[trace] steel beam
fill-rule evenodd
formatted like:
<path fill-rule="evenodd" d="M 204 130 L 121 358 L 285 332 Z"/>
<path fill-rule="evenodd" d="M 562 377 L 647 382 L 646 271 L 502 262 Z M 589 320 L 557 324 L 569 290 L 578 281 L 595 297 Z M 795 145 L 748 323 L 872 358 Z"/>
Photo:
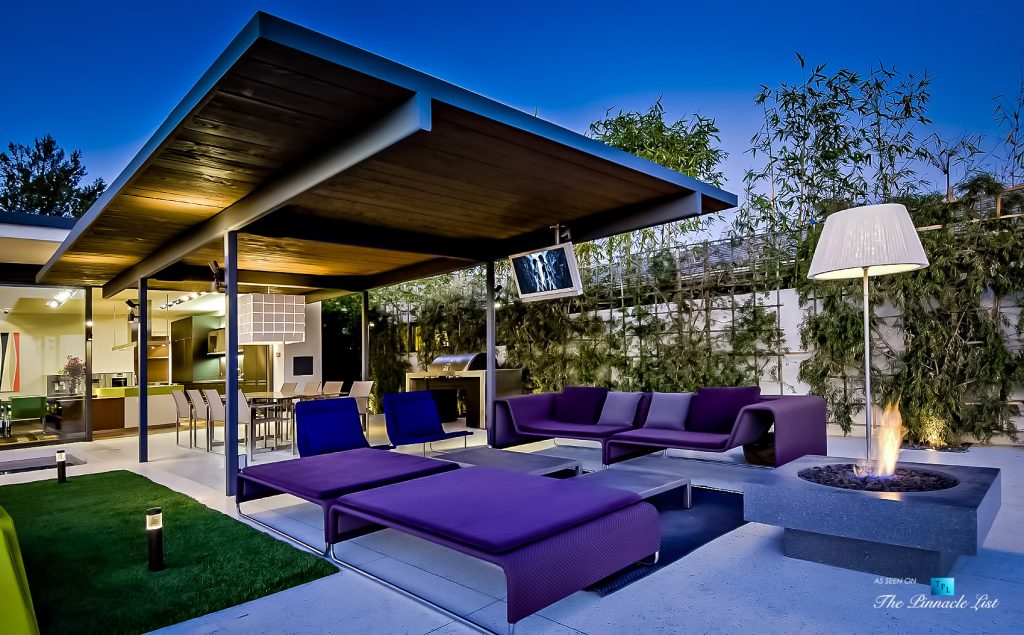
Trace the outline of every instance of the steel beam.
<path fill-rule="evenodd" d="M 623 233 L 694 217 L 701 213 L 702 195 L 697 192 L 650 201 L 641 204 L 621 207 L 607 212 L 576 221 L 569 221 L 562 224 L 569 230 L 572 242 L 583 242 L 597 240 Z M 491 251 L 492 257 L 496 258 L 547 247 L 554 243 L 552 229 L 542 228 L 526 234 L 500 241 Z"/>
<path fill-rule="evenodd" d="M 137 264 L 121 272 L 103 287 L 103 296 L 108 298 L 129 287 L 135 280 L 155 274 L 228 232 L 238 230 L 287 204 L 291 200 L 349 168 L 416 133 L 431 130 L 430 97 L 420 94 L 416 94 L 361 131 L 297 168 L 260 187 L 207 220 L 185 231 L 155 250 Z"/>
<path fill-rule="evenodd" d="M 138 406 L 139 424 L 138 428 L 139 440 L 139 463 L 148 462 L 148 370 L 149 322 L 148 283 L 145 277 L 138 279 L 138 325 L 136 342 L 138 397 L 139 401 Z"/>
<path fill-rule="evenodd" d="M 226 480 L 225 493 L 229 496 L 235 495 L 238 466 L 238 419 L 239 407 L 238 358 L 237 351 L 239 347 L 238 318 L 237 231 L 229 231 L 224 234 L 225 300 L 225 322 L 226 340 L 225 373 L 225 476 Z M 254 433 L 254 427 L 250 426 L 248 434 Z"/>
<path fill-rule="evenodd" d="M 85 297 L 84 318 L 85 356 L 85 378 L 83 410 L 86 432 L 86 441 L 93 441 L 92 413 L 93 401 L 93 381 L 92 377 L 93 373 L 93 288 L 87 286 L 84 290 Z"/>
<path fill-rule="evenodd" d="M 314 291 L 304 294 L 306 304 L 309 304 L 326 300 L 343 297 L 353 292 L 348 290 L 326 289 L 321 289 L 323 290 Z"/>
<path fill-rule="evenodd" d="M 349 291 L 364 289 L 368 281 L 367 276 L 344 276 L 314 275 L 252 270 L 238 270 L 238 285 L 255 285 L 288 288 L 333 289 Z M 152 281 L 173 282 L 197 282 L 209 284 L 212 276 L 210 268 L 182 263 L 176 263 L 154 275 Z"/>
<path fill-rule="evenodd" d="M 636 205 L 626 206 L 587 218 L 582 221 L 566 223 L 571 231 L 571 239 L 575 242 L 582 242 L 600 239 L 619 234 L 695 217 L 702 213 L 703 195 L 697 191 L 685 195 L 669 197 Z"/>
<path fill-rule="evenodd" d="M 461 239 L 396 228 L 390 228 L 307 214 L 300 215 L 301 222 L 294 216 L 288 215 L 290 210 L 286 208 L 259 220 L 244 229 L 244 233 L 269 238 L 313 241 L 425 255 L 478 262 L 485 260 L 488 256 L 488 244 L 495 241 L 473 239 Z"/>
<path fill-rule="evenodd" d="M 369 332 L 369 314 L 370 310 L 369 299 L 369 292 L 365 290 L 361 292 L 361 347 L 360 351 L 361 357 L 361 378 L 364 382 L 370 380 Z"/>
<path fill-rule="evenodd" d="M 479 263 L 443 258 L 439 258 L 402 267 L 376 275 L 367 276 L 364 289 L 371 289 L 409 281 L 469 268 Z"/>
<path fill-rule="evenodd" d="M 485 420 L 484 424 L 489 438 L 493 435 L 495 410 L 496 374 L 496 316 L 495 263 L 489 260 L 486 264 L 486 336 L 486 348 L 485 355 L 486 359 L 485 382 Z"/>
<path fill-rule="evenodd" d="M 28 286 L 35 286 L 37 277 L 41 266 L 32 264 L 12 263 L 0 263 L 3 271 L 3 278 L 0 282 L 0 286 L 19 286 L 23 285 Z"/>

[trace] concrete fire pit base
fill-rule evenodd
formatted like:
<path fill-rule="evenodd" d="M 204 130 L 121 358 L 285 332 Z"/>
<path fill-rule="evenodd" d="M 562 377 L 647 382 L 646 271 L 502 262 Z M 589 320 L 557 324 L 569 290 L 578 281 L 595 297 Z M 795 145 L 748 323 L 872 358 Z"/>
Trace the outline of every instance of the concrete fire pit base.
<path fill-rule="evenodd" d="M 890 577 L 926 579 L 946 576 L 960 555 L 975 555 L 986 537 L 1000 506 L 1001 475 L 999 469 L 962 466 L 933 465 L 901 462 L 900 466 L 942 473 L 957 480 L 959 484 L 948 489 L 926 492 L 876 492 L 842 489 L 805 481 L 798 476 L 799 472 L 813 466 L 858 462 L 853 459 L 816 456 L 806 456 L 774 470 L 771 476 L 747 487 L 744 496 L 745 520 L 785 527 L 784 550 L 787 556 Z"/>

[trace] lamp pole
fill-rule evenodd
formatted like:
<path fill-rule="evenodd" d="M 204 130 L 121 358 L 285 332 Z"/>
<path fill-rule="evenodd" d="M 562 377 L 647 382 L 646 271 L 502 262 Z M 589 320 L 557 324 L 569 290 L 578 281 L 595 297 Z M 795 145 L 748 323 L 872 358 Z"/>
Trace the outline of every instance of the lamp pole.
<path fill-rule="evenodd" d="M 866 461 L 871 459 L 872 424 L 871 355 L 869 276 L 914 271 L 928 266 L 928 261 L 915 226 L 905 206 L 898 204 L 878 204 L 852 208 L 833 213 L 827 217 L 813 254 L 807 277 L 813 280 L 833 280 L 863 278 L 863 307 L 865 390 L 865 427 Z"/>
<path fill-rule="evenodd" d="M 865 380 L 865 421 L 866 459 L 871 460 L 872 415 L 871 370 L 870 326 L 869 315 L 870 308 L 869 299 L 869 283 L 868 268 L 863 266 L 863 312 L 864 334 Z"/>

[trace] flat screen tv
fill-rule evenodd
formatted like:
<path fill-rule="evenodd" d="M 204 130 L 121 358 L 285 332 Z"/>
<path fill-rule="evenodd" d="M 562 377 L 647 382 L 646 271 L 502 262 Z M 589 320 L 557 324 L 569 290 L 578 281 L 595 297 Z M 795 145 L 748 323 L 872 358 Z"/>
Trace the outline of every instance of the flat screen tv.
<path fill-rule="evenodd" d="M 542 250 L 518 254 L 510 257 L 513 272 L 520 296 L 523 302 L 581 295 L 583 291 L 575 254 L 571 243 L 567 242 Z"/>
<path fill-rule="evenodd" d="M 314 374 L 314 358 L 311 356 L 297 356 L 293 358 L 293 375 L 298 376 L 310 376 Z"/>

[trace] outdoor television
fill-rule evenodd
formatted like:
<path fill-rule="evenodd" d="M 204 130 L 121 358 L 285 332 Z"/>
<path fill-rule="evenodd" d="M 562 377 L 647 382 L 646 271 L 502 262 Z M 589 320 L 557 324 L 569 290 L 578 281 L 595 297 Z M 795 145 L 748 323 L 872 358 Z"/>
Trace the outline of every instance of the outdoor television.
<path fill-rule="evenodd" d="M 582 295 L 582 285 L 571 241 L 542 250 L 524 253 L 510 256 L 512 269 L 521 299 L 525 302 L 555 298 Z"/>

